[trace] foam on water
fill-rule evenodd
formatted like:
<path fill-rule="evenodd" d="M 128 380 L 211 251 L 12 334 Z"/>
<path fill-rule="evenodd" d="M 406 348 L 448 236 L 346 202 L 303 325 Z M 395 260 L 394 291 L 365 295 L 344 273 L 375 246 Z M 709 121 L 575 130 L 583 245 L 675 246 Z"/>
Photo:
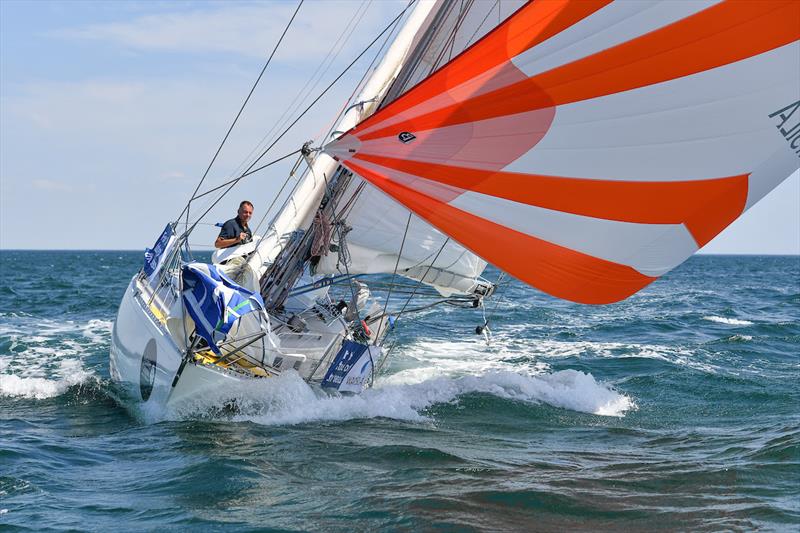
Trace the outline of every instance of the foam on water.
<path fill-rule="evenodd" d="M 244 382 L 226 391 L 204 396 L 199 402 L 170 408 L 164 418 L 181 419 L 212 415 L 223 404 L 235 402 L 237 414 L 232 418 L 267 425 L 288 425 L 312 422 L 378 418 L 387 418 L 416 422 L 429 422 L 433 421 L 425 411 L 435 405 L 458 402 L 460 397 L 473 393 L 489 394 L 504 399 L 536 404 L 544 403 L 557 407 L 604 416 L 624 416 L 625 412 L 636 408 L 635 402 L 630 398 L 597 381 L 589 374 L 573 370 L 565 370 L 549 374 L 529 375 L 506 371 L 495 371 L 475 376 L 449 377 L 442 376 L 419 382 L 402 383 L 397 376 L 379 381 L 374 388 L 365 391 L 359 395 L 331 395 L 308 386 L 297 374 L 292 373 L 273 379 Z"/>
<path fill-rule="evenodd" d="M 46 399 L 62 395 L 71 387 L 96 378 L 95 372 L 85 367 L 84 361 L 88 350 L 107 343 L 110 335 L 111 321 L 91 320 L 87 323 L 72 321 L 61 322 L 50 320 L 36 320 L 30 317 L 21 317 L 0 326 L 0 337 L 9 341 L 11 353 L 0 355 L 0 396 L 36 399 Z"/>
<path fill-rule="evenodd" d="M 544 361 L 572 357 L 613 358 L 617 359 L 636 358 L 659 360 L 674 365 L 690 368 L 708 373 L 721 373 L 721 368 L 713 362 L 713 358 L 707 353 L 694 347 L 686 347 L 678 344 L 670 345 L 639 343 L 583 341 L 562 341 L 547 339 L 540 340 L 530 340 L 530 348 L 528 353 Z"/>
<path fill-rule="evenodd" d="M 63 394 L 69 387 L 83 383 L 94 377 L 93 373 L 84 369 L 80 360 L 63 360 L 58 364 L 58 369 L 52 378 L 34 377 L 21 377 L 15 374 L 0 374 L 0 396 L 17 397 L 41 399 L 51 398 Z"/>
<path fill-rule="evenodd" d="M 442 376 L 480 375 L 488 372 L 499 371 L 538 373 L 544 372 L 550 368 L 546 362 L 529 358 L 520 361 L 520 355 L 528 354 L 525 343 L 508 339 L 494 339 L 489 345 L 477 340 L 451 341 L 426 339 L 417 342 L 393 353 L 393 357 L 409 362 L 411 367 L 396 372 L 387 380 L 405 383 L 420 382 Z"/>
<path fill-rule="evenodd" d="M 703 319 L 705 320 L 723 324 L 732 325 L 739 325 L 744 326 L 749 325 L 753 325 L 754 323 L 750 321 L 746 320 L 731 318 L 716 316 L 712 315 L 710 316 L 704 316 Z"/>
<path fill-rule="evenodd" d="M 420 381 L 443 375 L 480 374 L 489 371 L 506 370 L 539 373 L 550 369 L 552 360 L 572 357 L 617 358 L 638 358 L 653 359 L 710 373 L 717 373 L 721 369 L 709 360 L 706 354 L 678 345 L 669 346 L 654 344 L 584 341 L 567 341 L 531 338 L 517 338 L 513 332 L 503 332 L 493 336 L 490 346 L 474 341 L 420 341 L 402 351 L 398 359 L 408 358 L 413 359 L 412 367 L 399 371 L 403 381 Z"/>

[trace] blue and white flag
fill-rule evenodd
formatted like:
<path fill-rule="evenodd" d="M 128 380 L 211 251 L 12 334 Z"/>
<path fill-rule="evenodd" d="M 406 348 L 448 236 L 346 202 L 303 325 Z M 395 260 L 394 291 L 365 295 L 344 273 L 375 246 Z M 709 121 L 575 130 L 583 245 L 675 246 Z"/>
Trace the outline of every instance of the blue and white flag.
<path fill-rule="evenodd" d="M 360 393 L 370 380 L 375 360 L 380 358 L 381 348 L 377 346 L 361 344 L 346 339 L 327 371 L 321 383 L 322 388 L 334 388 L 341 392 L 347 392 Z"/>
<path fill-rule="evenodd" d="M 216 353 L 221 355 L 217 343 L 223 341 L 234 324 L 240 317 L 250 312 L 261 310 L 265 307 L 261 296 L 238 285 L 219 270 L 217 266 L 201 263 L 189 263 L 182 268 L 183 284 L 183 299 L 190 315 L 195 323 L 197 333 L 208 342 L 209 346 Z"/>
<path fill-rule="evenodd" d="M 144 256 L 144 265 L 143 269 L 145 274 L 148 278 L 152 286 L 158 279 L 158 274 L 164 262 L 176 240 L 171 223 L 167 225 L 164 230 L 156 242 L 153 248 L 146 248 Z"/>

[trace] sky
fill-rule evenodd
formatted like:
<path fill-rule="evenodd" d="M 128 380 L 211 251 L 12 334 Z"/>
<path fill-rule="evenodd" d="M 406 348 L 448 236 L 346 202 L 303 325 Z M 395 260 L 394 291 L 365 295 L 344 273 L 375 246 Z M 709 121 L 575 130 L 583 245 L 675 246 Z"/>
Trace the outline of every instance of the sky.
<path fill-rule="evenodd" d="M 295 7 L 296 2 L 130 1 L 104 2 L 23 2 L 0 0 L 0 249 L 142 249 L 153 244 L 166 223 L 175 219 L 189 198 Z M 224 183 L 288 113 L 296 117 L 299 103 L 319 93 L 403 7 L 403 2 L 385 0 L 372 2 L 307 0 L 203 186 Z M 701 250 L 706 253 L 800 254 L 800 177 L 797 172 Z M 264 159 L 290 153 L 312 138 L 319 142 L 374 56 L 370 51 Z M 207 217 L 210 223 L 233 217 L 239 199 L 250 199 L 256 206 L 256 221 L 285 179 L 294 160 L 288 160 L 243 180 Z M 211 224 L 201 226 L 190 241 L 195 247 L 209 246 L 217 231 Z M 201 200 L 196 209 L 208 206 Z"/>

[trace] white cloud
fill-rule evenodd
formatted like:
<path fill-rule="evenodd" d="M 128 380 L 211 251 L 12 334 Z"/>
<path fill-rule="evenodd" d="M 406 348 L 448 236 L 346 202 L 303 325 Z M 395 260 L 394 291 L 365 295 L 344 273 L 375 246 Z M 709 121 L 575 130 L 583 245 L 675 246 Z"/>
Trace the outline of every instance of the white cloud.
<path fill-rule="evenodd" d="M 53 192 L 70 192 L 73 190 L 72 186 L 60 181 L 53 180 L 47 179 L 36 179 L 32 181 L 32 185 L 39 190 Z"/>
<path fill-rule="evenodd" d="M 211 9 L 198 9 L 191 11 L 147 15 L 123 22 L 96 24 L 61 30 L 56 34 L 62 37 L 102 41 L 138 50 L 168 51 L 190 53 L 220 52 L 263 58 L 274 46 L 296 7 L 294 3 L 269 3 L 257 5 L 225 5 Z M 404 2 L 366 2 L 305 2 L 288 33 L 276 59 L 281 60 L 309 59 L 313 61 L 326 54 L 346 26 L 363 15 L 348 50 L 353 48 L 357 41 L 367 42 L 382 29 L 384 24 L 403 8 Z"/>
<path fill-rule="evenodd" d="M 162 177 L 165 180 L 183 180 L 187 179 L 186 173 L 179 171 L 170 171 L 163 174 Z"/>

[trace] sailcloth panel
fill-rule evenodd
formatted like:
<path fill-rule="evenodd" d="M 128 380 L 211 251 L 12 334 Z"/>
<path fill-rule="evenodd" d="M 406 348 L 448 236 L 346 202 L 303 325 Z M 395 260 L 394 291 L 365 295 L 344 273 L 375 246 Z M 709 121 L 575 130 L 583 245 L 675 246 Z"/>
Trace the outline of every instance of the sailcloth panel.
<path fill-rule="evenodd" d="M 800 1 L 627 2 L 543 0 L 525 5 L 471 48 L 326 148 L 345 165 L 475 253 L 522 280 L 554 296 L 584 303 L 611 303 L 631 295 L 684 261 L 800 166 Z"/>
<path fill-rule="evenodd" d="M 341 214 L 350 228 L 346 238 L 350 261 L 346 269 L 335 254 L 324 256 L 316 268 L 316 272 L 326 274 L 349 273 L 393 273 L 397 267 L 398 274 L 415 279 L 425 276 L 425 283 L 432 285 L 445 294 L 470 292 L 488 263 L 480 258 L 418 216 L 412 216 L 407 233 L 406 227 L 410 210 L 375 187 L 364 188 L 364 181 L 356 173 L 342 196 L 342 204 L 350 204 L 350 199 L 355 198 L 347 212 Z M 491 30 L 525 3 L 520 0 L 505 0 L 499 3 L 489 2 L 465 2 L 445 0 L 436 4 L 423 28 L 418 34 L 401 70 L 380 105 L 384 107 Z M 433 268 L 428 268 L 435 258 L 436 262 Z"/>
<path fill-rule="evenodd" d="M 416 279 L 424 275 L 426 283 L 435 286 L 444 293 L 467 293 L 474 288 L 476 278 L 483 272 L 487 263 L 435 228 L 418 216 L 412 215 L 409 222 L 409 210 L 377 188 L 371 187 L 361 187 L 357 200 L 349 211 L 341 215 L 351 229 L 346 235 L 349 263 L 346 269 L 340 264 L 338 255 L 334 253 L 324 256 L 316 268 L 317 273 L 337 274 L 346 271 L 350 273 L 393 273 L 397 267 L 398 273 Z M 344 198 L 352 197 L 362 182 L 359 178 L 351 182 L 344 194 Z M 435 269 L 426 269 L 436 258 Z"/>

